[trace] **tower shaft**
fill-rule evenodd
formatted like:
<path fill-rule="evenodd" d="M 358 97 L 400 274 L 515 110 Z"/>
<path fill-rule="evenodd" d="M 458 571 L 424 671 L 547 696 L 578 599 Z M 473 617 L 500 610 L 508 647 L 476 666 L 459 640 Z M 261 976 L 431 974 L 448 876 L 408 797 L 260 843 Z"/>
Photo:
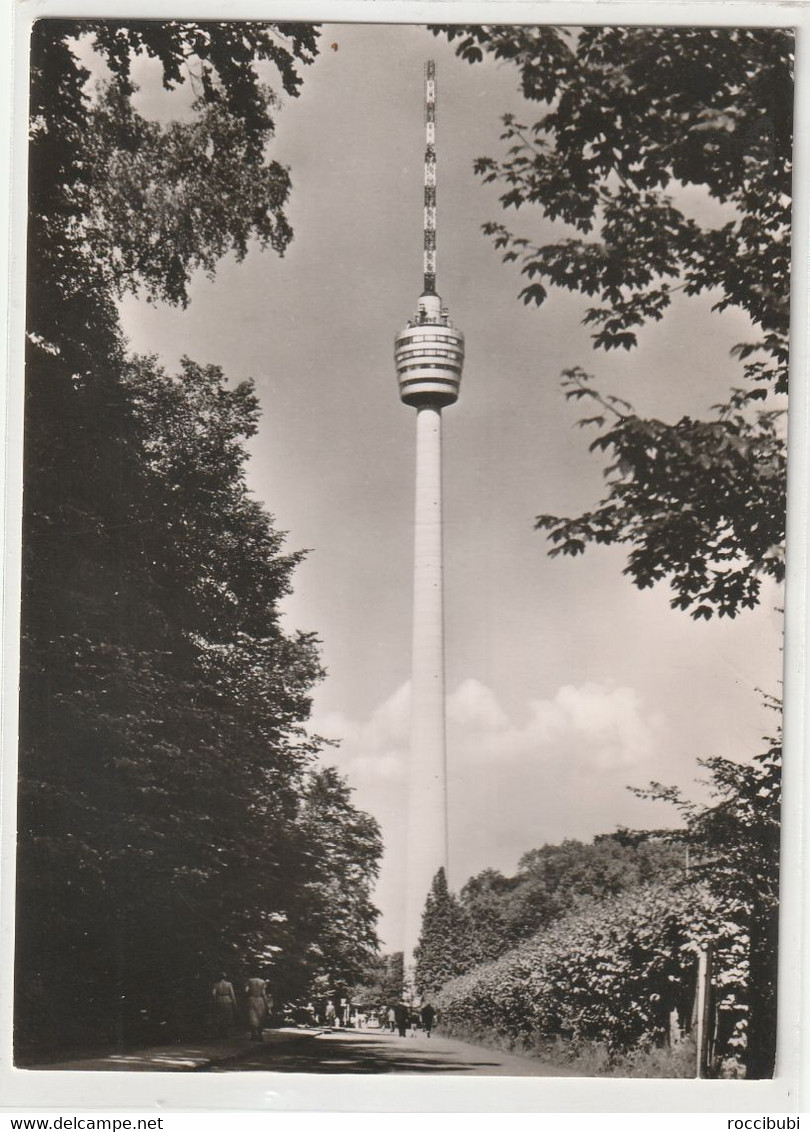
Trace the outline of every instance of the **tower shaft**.
<path fill-rule="evenodd" d="M 406 963 L 410 962 L 419 939 L 422 914 L 431 883 L 440 866 L 447 870 L 447 831 L 443 583 L 441 411 L 438 406 L 422 406 L 417 412 L 412 663 L 412 703 L 406 895 L 405 947 Z"/>

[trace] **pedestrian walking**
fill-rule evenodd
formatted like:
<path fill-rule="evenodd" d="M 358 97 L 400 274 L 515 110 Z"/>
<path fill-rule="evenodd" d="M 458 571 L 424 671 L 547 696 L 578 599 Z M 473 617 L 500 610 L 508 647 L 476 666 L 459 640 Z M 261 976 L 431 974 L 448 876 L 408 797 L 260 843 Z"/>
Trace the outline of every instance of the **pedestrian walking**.
<path fill-rule="evenodd" d="M 394 1007 L 390 1007 L 387 1013 L 387 1017 L 389 1028 L 390 1033 L 394 1033 L 396 1026 L 396 1013 Z"/>
<path fill-rule="evenodd" d="M 270 1008 L 266 981 L 258 976 L 248 979 L 245 989 L 247 997 L 247 1011 L 250 1040 L 260 1041 L 263 1025 Z"/>
<path fill-rule="evenodd" d="M 219 979 L 214 985 L 212 993 L 214 1013 L 214 1024 L 216 1032 L 219 1037 L 226 1037 L 230 1035 L 234 1023 L 236 1011 L 236 998 L 233 987 L 226 974 L 222 973 Z"/>
<path fill-rule="evenodd" d="M 420 1013 L 420 1017 L 423 1028 L 427 1037 L 430 1038 L 436 1015 L 435 1008 L 428 1002 L 422 1006 Z"/>
<path fill-rule="evenodd" d="M 394 1008 L 395 1023 L 400 1037 L 405 1037 L 409 1020 L 410 1012 L 408 1006 L 403 1002 L 398 1002 Z"/>

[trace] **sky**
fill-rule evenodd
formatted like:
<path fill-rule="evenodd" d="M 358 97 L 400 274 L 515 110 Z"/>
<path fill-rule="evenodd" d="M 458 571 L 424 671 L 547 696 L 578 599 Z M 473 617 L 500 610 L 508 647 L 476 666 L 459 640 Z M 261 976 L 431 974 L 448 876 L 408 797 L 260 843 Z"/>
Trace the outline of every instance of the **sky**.
<path fill-rule="evenodd" d="M 596 376 L 600 387 L 665 420 L 706 412 L 740 377 L 729 348 L 748 337 L 751 326 L 741 312 L 710 313 L 711 297 L 677 299 L 662 323 L 643 329 L 636 351 L 595 352 L 582 318 L 587 302 L 558 291 L 538 310 L 517 301 L 522 279 L 480 231 L 484 221 L 503 219 L 529 239 L 551 238 L 561 233 L 535 209 L 503 215 L 495 189 L 472 175 L 476 156 L 500 156 L 501 114 L 529 115 L 513 65 L 488 61 L 473 67 L 456 59 L 449 44 L 412 25 L 331 25 L 297 99 L 282 98 L 269 156 L 290 166 L 293 189 L 287 212 L 296 236 L 283 258 L 254 248 L 241 264 L 226 258 L 212 280 L 195 276 L 186 311 L 126 297 L 121 316 L 132 350 L 157 354 L 169 370 L 184 356 L 221 366 L 233 382 L 254 378 L 264 414 L 251 445 L 249 484 L 288 534 L 288 549 L 309 549 L 284 612 L 286 627 L 318 633 L 327 674 L 314 696 L 311 728 L 341 743 L 322 756 L 346 775 L 359 805 L 380 820 L 386 848 L 376 894 L 385 949 L 401 948 L 405 866 L 415 413 L 399 402 L 393 360 L 393 337 L 414 311 L 422 280 L 423 66 L 434 57 L 438 74 L 438 290 L 467 341 L 460 401 L 443 413 L 450 887 L 489 866 L 513 874 L 523 852 L 570 837 L 587 839 L 618 827 L 655 828 L 677 823 L 671 808 L 637 798 L 627 788 L 657 780 L 703 796 L 697 759 L 715 755 L 750 760 L 777 722 L 757 691 L 780 692 L 781 593 L 766 584 L 761 607 L 737 618 L 698 623 L 671 608 L 666 587 L 640 592 L 622 574 L 621 548 L 594 548 L 578 559 L 549 559 L 544 535 L 532 528 L 537 513 L 575 514 L 600 500 L 603 467 L 560 389 L 560 371 L 577 364 Z M 185 95 L 161 93 L 152 64 L 141 61 L 134 70 L 142 113 L 161 118 L 186 112 Z M 678 201 L 698 219 L 711 217 L 711 206 L 693 189 Z"/>

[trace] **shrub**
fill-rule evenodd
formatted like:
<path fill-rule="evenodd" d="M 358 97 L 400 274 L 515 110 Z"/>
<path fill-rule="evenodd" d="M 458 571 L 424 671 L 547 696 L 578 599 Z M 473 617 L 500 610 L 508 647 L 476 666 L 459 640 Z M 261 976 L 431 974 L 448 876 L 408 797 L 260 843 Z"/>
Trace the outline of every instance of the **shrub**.
<path fill-rule="evenodd" d="M 489 1032 L 502 1045 L 533 1049 L 560 1038 L 575 1048 L 602 1043 L 610 1059 L 634 1051 L 651 1051 L 668 1037 L 672 1010 L 676 1011 L 681 1024 L 688 1023 L 694 999 L 698 948 L 711 939 L 717 959 L 717 1009 L 727 1017 L 724 1033 L 740 1040 L 744 1016 L 742 987 L 747 973 L 741 960 L 745 942 L 735 919 L 724 916 L 704 885 L 686 885 L 676 889 L 662 885 L 648 885 L 568 915 L 511 952 L 444 985 L 437 1001 L 443 1031 L 454 1035 Z"/>

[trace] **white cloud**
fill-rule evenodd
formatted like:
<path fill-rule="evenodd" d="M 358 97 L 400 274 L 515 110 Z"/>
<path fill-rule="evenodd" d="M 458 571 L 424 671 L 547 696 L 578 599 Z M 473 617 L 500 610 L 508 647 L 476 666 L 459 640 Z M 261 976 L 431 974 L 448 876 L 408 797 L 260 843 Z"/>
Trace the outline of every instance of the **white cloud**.
<path fill-rule="evenodd" d="M 447 713 L 451 744 L 477 761 L 521 760 L 527 757 L 546 758 L 563 748 L 569 748 L 579 762 L 606 769 L 639 763 L 653 754 L 661 724 L 660 717 L 645 715 L 639 696 L 632 688 L 596 683 L 562 686 L 552 699 L 533 699 L 527 705 L 523 724 L 511 723 L 490 689 L 476 680 L 468 679 L 449 697 Z"/>
<path fill-rule="evenodd" d="M 533 699 L 525 706 L 522 723 L 512 722 L 489 686 L 469 677 L 447 698 L 448 743 L 451 751 L 480 763 L 522 760 L 529 757 L 545 760 L 564 750 L 579 763 L 604 770 L 638 764 L 653 756 L 663 723 L 662 717 L 645 713 L 638 693 L 630 687 L 591 682 L 579 686 L 563 685 L 551 699 Z M 410 707 L 410 685 L 403 684 L 364 720 L 353 720 L 337 711 L 312 719 L 312 730 L 328 738 L 339 740 L 340 748 L 333 758 L 346 771 L 388 779 L 404 776 L 407 761 Z"/>
<path fill-rule="evenodd" d="M 483 730 L 501 732 L 509 727 L 509 719 L 500 706 L 493 691 L 475 678 L 467 678 L 447 700 L 447 712 L 448 722 L 460 727 L 479 728 Z"/>
<path fill-rule="evenodd" d="M 640 696 L 633 688 L 605 682 L 561 686 L 551 698 L 533 698 L 518 712 L 508 713 L 488 685 L 469 677 L 448 696 L 447 709 L 451 884 L 458 888 L 469 876 L 489 866 L 512 872 L 522 852 L 567 837 L 586 839 L 620 825 L 662 824 L 662 815 L 650 819 L 648 803 L 642 803 L 626 790 L 628 783 L 642 784 L 659 773 L 665 749 L 663 719 L 646 711 Z M 337 766 L 356 790 L 356 803 L 375 815 L 382 825 L 386 851 L 377 899 L 384 912 L 383 935 L 396 947 L 406 853 L 407 775 L 410 722 L 410 687 L 405 683 L 363 720 L 353 720 L 336 711 L 313 719 L 311 729 L 324 736 L 340 740 L 340 747 L 324 752 L 324 760 Z"/>
<path fill-rule="evenodd" d="M 353 785 L 361 786 L 362 778 L 399 779 L 404 778 L 410 722 L 410 683 L 401 686 L 372 712 L 367 720 L 356 721 L 339 712 L 331 712 L 311 719 L 310 729 L 325 738 L 338 740 L 341 746 L 325 753 L 325 760 L 334 763 L 350 776 Z"/>

